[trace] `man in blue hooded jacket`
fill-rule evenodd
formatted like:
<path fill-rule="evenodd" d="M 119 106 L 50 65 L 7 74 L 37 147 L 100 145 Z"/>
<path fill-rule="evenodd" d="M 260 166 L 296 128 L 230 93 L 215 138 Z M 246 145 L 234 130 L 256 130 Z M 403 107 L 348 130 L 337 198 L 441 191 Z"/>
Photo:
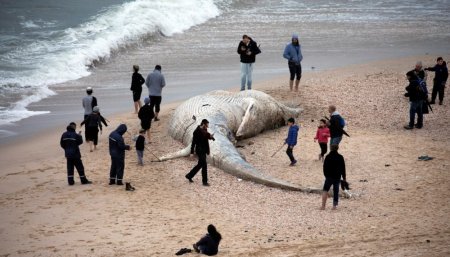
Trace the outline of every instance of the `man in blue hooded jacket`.
<path fill-rule="evenodd" d="M 296 76 L 295 86 L 295 90 L 297 93 L 300 82 L 300 80 L 302 75 L 302 71 L 301 62 L 303 58 L 301 50 L 301 45 L 299 44 L 298 35 L 293 33 L 292 38 L 292 42 L 286 45 L 283 55 L 284 58 L 288 60 L 288 65 L 290 73 L 290 82 L 289 80 L 290 91 L 294 90 L 293 89 L 294 79 Z"/>
<path fill-rule="evenodd" d="M 83 139 L 81 135 L 76 133 L 76 124 L 72 121 L 67 127 L 67 131 L 62 134 L 60 141 L 60 146 L 65 150 L 65 156 L 67 160 L 67 165 L 68 185 L 74 185 L 74 168 L 76 167 L 82 184 L 91 184 L 91 182 L 86 178 L 80 152 L 79 145 L 83 144 Z"/>
<path fill-rule="evenodd" d="M 123 135 L 127 130 L 127 126 L 124 124 L 120 124 L 115 131 L 112 132 L 109 136 L 109 150 L 111 158 L 110 179 L 109 185 L 117 184 L 118 185 L 123 185 L 123 179 L 125 163 L 125 150 L 130 150 L 130 146 L 125 144 L 123 137 Z"/>

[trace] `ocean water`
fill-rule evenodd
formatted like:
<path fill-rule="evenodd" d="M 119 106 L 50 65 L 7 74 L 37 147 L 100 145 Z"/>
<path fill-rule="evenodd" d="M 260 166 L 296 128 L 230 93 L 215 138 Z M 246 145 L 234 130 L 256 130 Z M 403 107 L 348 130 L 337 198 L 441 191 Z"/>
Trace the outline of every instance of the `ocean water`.
<path fill-rule="evenodd" d="M 450 0 L 421 0 L 373 1 L 284 0 L 280 1 L 260 0 L 111 0 L 87 1 L 37 0 L 0 0 L 0 140 L 31 133 L 29 127 L 40 130 L 82 118 L 81 100 L 86 86 L 93 86 L 103 114 L 110 114 L 132 110 L 132 103 L 129 88 L 132 64 L 141 65 L 141 72 L 145 77 L 156 64 L 162 64 L 168 85 L 164 92 L 164 102 L 179 100 L 214 89 L 239 87 L 239 58 L 235 50 L 243 34 L 247 34 L 260 44 L 262 54 L 258 55 L 254 72 L 255 81 L 287 74 L 287 65 L 281 54 L 293 31 L 299 34 L 304 57 L 303 68 L 306 73 L 313 67 L 317 70 L 381 59 L 423 54 L 444 55 L 450 53 Z"/>

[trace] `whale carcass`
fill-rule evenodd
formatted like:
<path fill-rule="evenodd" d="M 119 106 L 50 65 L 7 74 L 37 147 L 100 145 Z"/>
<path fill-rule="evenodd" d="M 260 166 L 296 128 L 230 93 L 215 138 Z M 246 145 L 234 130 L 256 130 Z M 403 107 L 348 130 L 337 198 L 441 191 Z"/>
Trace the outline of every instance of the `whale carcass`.
<path fill-rule="evenodd" d="M 214 91 L 210 93 L 193 97 L 189 99 L 177 107 L 169 123 L 169 135 L 187 146 L 183 150 L 160 157 L 161 161 L 189 155 L 193 133 L 201 119 L 208 119 L 210 133 L 214 134 L 215 141 L 210 141 L 210 154 L 207 159 L 209 163 L 237 177 L 272 187 L 291 190 L 319 193 L 322 190 L 306 188 L 263 174 L 244 159 L 235 147 L 236 139 L 245 139 L 256 135 L 266 130 L 277 128 L 284 125 L 287 119 L 291 117 L 298 117 L 301 112 L 301 108 L 291 108 L 277 101 L 266 93 L 254 90 L 235 93 L 224 91 Z"/>

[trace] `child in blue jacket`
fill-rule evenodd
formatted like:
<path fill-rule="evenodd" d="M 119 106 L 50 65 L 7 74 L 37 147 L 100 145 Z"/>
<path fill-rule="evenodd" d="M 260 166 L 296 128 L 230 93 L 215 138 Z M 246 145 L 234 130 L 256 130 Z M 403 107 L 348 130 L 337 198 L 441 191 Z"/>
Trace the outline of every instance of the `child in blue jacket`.
<path fill-rule="evenodd" d="M 295 124 L 295 122 L 294 118 L 289 118 L 288 121 L 289 130 L 288 131 L 288 136 L 285 140 L 285 144 L 289 145 L 288 146 L 286 152 L 286 153 L 290 159 L 291 163 L 290 162 L 290 166 L 294 166 L 297 162 L 294 157 L 293 154 L 293 149 L 296 144 L 297 144 L 297 140 L 299 128 L 299 126 Z"/>

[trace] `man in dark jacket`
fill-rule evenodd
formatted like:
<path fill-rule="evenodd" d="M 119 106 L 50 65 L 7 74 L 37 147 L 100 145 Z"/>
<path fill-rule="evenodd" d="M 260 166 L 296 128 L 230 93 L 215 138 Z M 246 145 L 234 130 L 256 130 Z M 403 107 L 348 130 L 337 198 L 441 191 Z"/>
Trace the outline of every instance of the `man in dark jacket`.
<path fill-rule="evenodd" d="M 215 140 L 213 136 L 207 131 L 209 124 L 208 120 L 203 119 L 201 123 L 193 133 L 193 137 L 191 147 L 191 157 L 194 153 L 194 149 L 198 157 L 198 164 L 187 174 L 184 176 L 190 181 L 188 182 L 193 182 L 192 179 L 197 173 L 202 168 L 202 182 L 204 186 L 209 186 L 208 182 L 207 173 L 207 166 L 206 155 L 210 155 L 209 140 Z"/>
<path fill-rule="evenodd" d="M 141 128 L 145 130 L 147 134 L 147 141 L 150 142 L 150 135 L 151 121 L 155 116 L 153 109 L 150 104 L 150 100 L 147 96 L 144 100 L 145 105 L 141 107 L 138 113 L 138 116 L 141 121 Z"/>
<path fill-rule="evenodd" d="M 256 42 L 252 40 L 249 36 L 243 34 L 242 41 L 238 44 L 237 52 L 240 56 L 241 68 L 241 91 L 245 90 L 245 85 L 247 81 L 247 89 L 251 91 L 252 82 L 252 78 L 253 64 L 255 61 L 255 56 L 261 52 Z"/>
<path fill-rule="evenodd" d="M 409 130 L 414 128 L 414 126 L 419 129 L 423 127 L 423 111 L 422 106 L 423 102 L 426 97 L 425 92 L 422 91 L 418 81 L 418 79 L 414 71 L 410 71 L 406 73 L 407 78 L 409 81 L 409 85 L 404 89 L 408 92 L 404 95 L 409 97 L 410 103 L 410 119 L 409 124 L 404 127 L 404 128 Z M 416 126 L 414 123 L 416 112 L 418 117 Z"/>
<path fill-rule="evenodd" d="M 132 80 L 130 89 L 133 93 L 133 98 L 135 110 L 135 113 L 139 113 L 138 112 L 141 107 L 141 101 L 140 101 L 142 90 L 142 84 L 146 83 L 145 82 L 145 80 L 143 77 L 139 72 L 139 66 L 137 65 L 133 65 L 133 69 L 134 71 L 132 75 Z"/>
<path fill-rule="evenodd" d="M 339 113 L 334 105 L 330 105 L 328 109 L 328 110 L 330 114 L 330 118 L 327 124 L 329 128 L 330 132 L 330 146 L 334 144 L 338 146 L 341 141 L 344 133 L 343 127 L 343 123 L 346 123 L 341 121 L 343 120 L 343 119 Z"/>
<path fill-rule="evenodd" d="M 65 150 L 65 156 L 67 160 L 67 164 L 68 184 L 70 185 L 74 185 L 74 167 L 76 167 L 82 184 L 91 184 L 91 182 L 86 178 L 80 152 L 79 147 L 83 142 L 82 136 L 76 133 L 76 125 L 73 121 L 67 127 L 67 131 L 62 134 L 60 142 L 60 146 Z"/>
<path fill-rule="evenodd" d="M 125 150 L 130 150 L 130 146 L 124 143 L 123 135 L 127 130 L 127 126 L 124 124 L 120 124 L 115 131 L 112 132 L 109 136 L 109 150 L 111 158 L 110 179 L 109 185 L 118 184 L 116 185 L 123 185 L 123 179 L 125 163 Z M 116 182 L 117 179 L 117 183 Z"/>
<path fill-rule="evenodd" d="M 435 100 L 437 95 L 439 94 L 439 105 L 443 105 L 444 91 L 445 87 L 447 79 L 448 79 L 448 69 L 445 62 L 442 57 L 438 57 L 437 60 L 437 64 L 433 67 L 429 67 L 424 70 L 429 71 L 434 71 L 435 73 L 435 77 L 433 81 L 432 98 L 430 104 L 435 104 Z"/>
<path fill-rule="evenodd" d="M 341 176 L 344 181 L 346 181 L 346 173 L 345 162 L 343 156 L 338 153 L 339 145 L 330 145 L 330 152 L 325 158 L 323 166 L 323 171 L 325 178 L 323 189 L 322 198 L 322 203 L 321 210 L 324 210 L 328 196 L 328 192 L 333 184 L 333 210 L 337 209 L 339 197 L 339 188 Z"/>

